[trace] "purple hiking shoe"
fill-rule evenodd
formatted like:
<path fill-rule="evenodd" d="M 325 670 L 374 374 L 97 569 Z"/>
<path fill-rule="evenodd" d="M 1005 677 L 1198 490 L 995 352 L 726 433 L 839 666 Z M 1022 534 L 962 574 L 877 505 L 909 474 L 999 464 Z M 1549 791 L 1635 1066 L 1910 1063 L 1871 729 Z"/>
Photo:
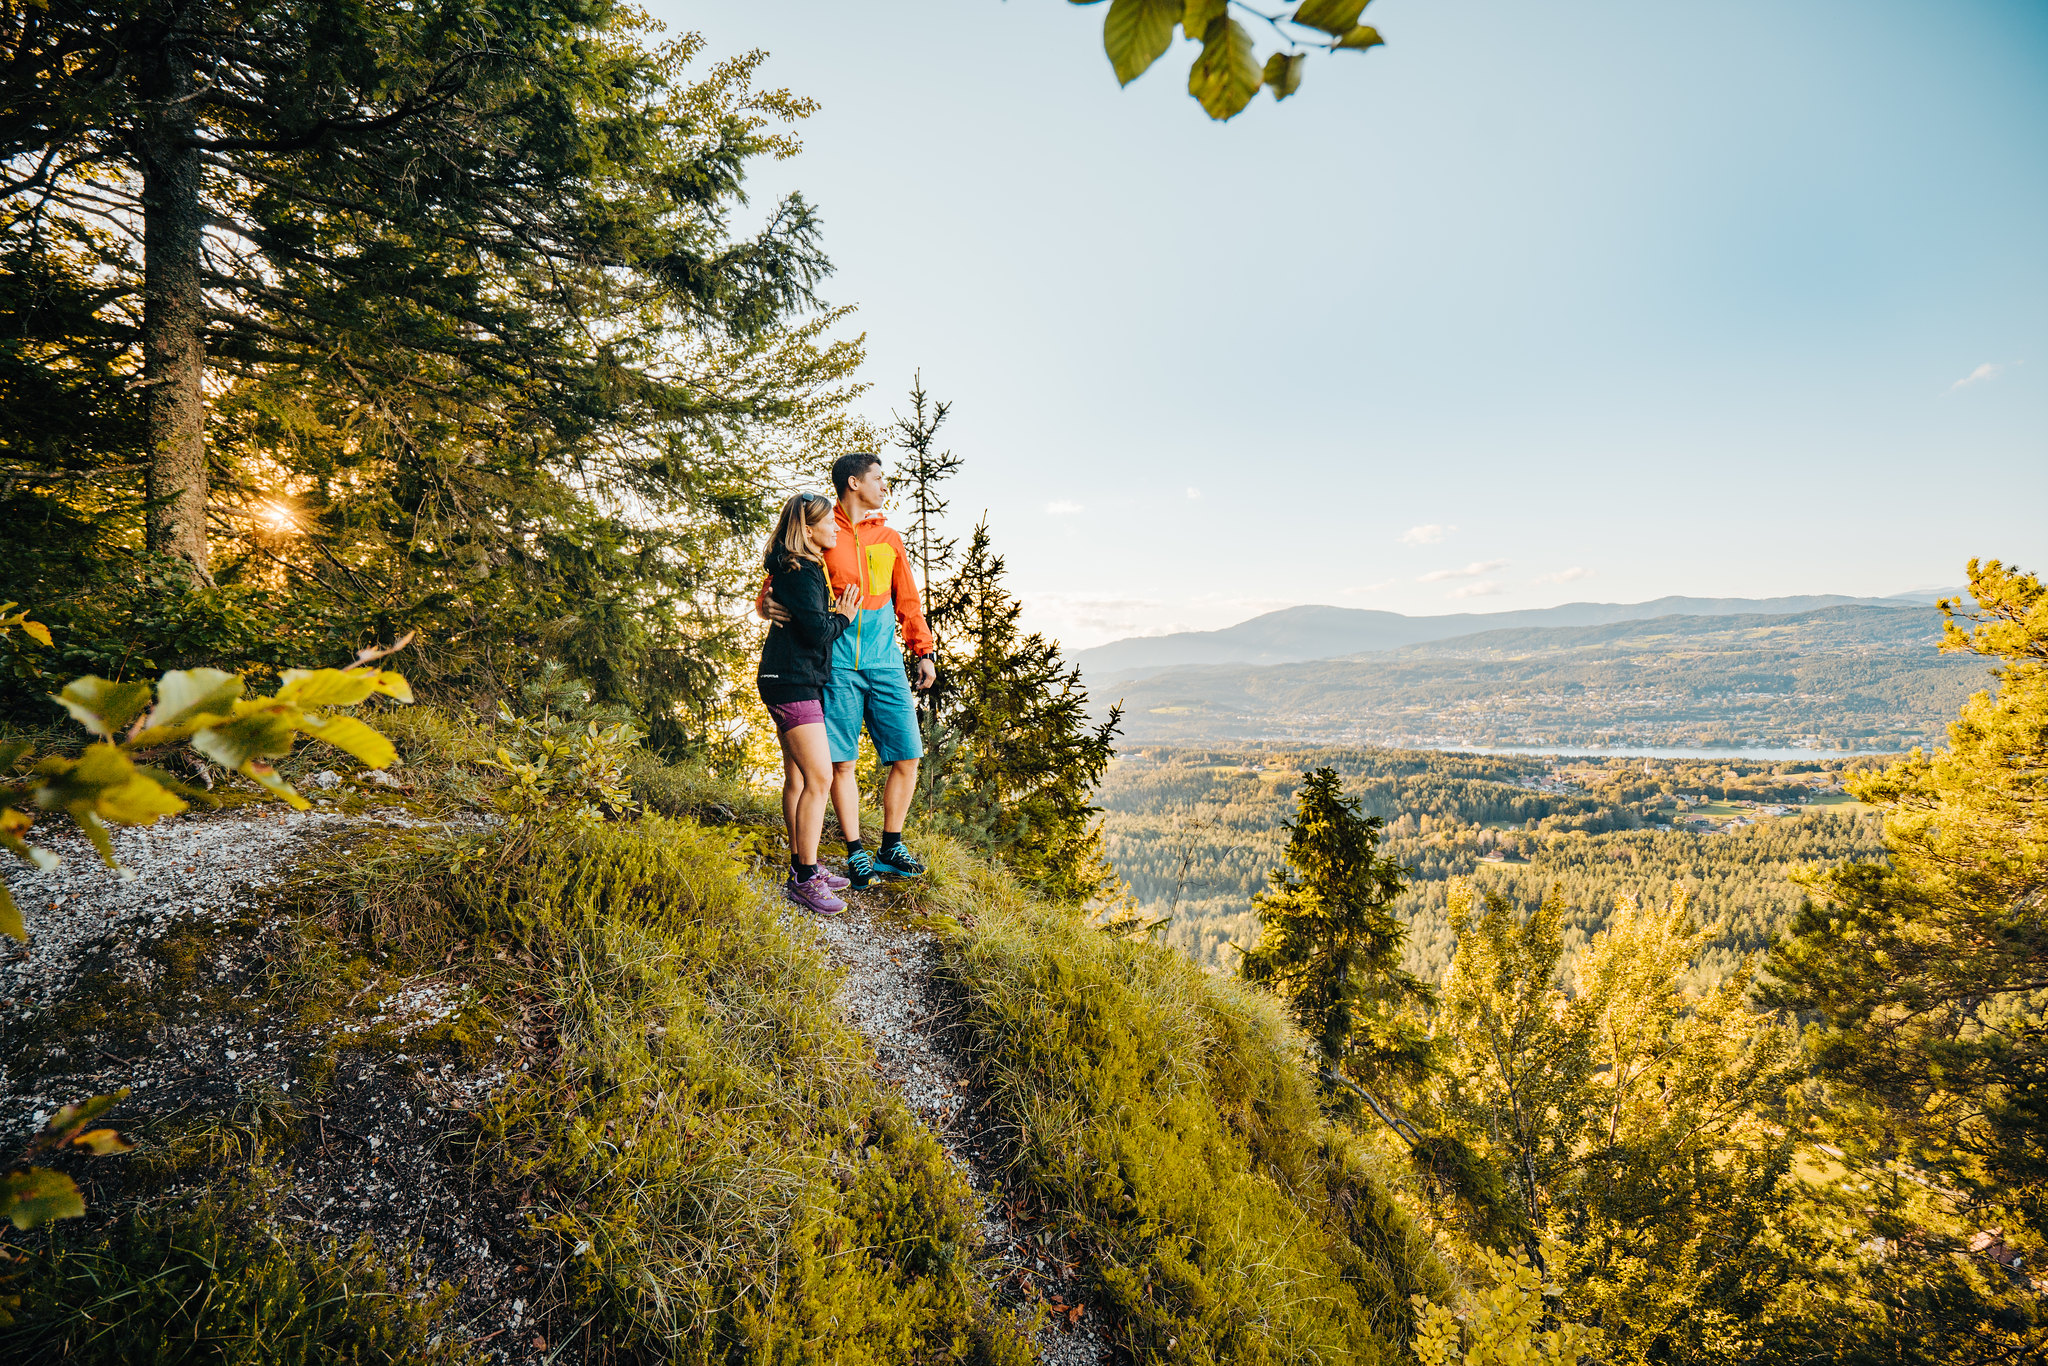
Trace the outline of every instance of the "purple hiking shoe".
<path fill-rule="evenodd" d="M 850 879 L 832 873 L 821 865 L 817 876 L 822 879 L 828 889 L 834 892 L 840 891 L 850 886 Z"/>
<path fill-rule="evenodd" d="M 846 903 L 835 896 L 822 875 L 815 875 L 805 882 L 797 882 L 793 877 L 784 884 L 783 890 L 786 901 L 821 915 L 837 915 L 847 910 Z"/>

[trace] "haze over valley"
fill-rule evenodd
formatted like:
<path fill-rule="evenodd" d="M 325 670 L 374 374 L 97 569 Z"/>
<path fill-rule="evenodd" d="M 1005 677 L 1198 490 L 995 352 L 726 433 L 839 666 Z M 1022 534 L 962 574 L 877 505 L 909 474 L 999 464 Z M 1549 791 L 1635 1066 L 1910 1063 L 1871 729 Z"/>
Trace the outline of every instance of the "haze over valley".
<path fill-rule="evenodd" d="M 1942 620 L 1931 592 L 1876 599 L 1812 596 L 1754 600 L 1670 598 L 1639 604 L 1578 603 L 1534 611 L 1426 617 L 1308 605 L 1267 614 L 1222 631 L 1123 640 L 1077 653 L 1098 710 L 1121 700 L 1125 742 L 1221 743 L 1260 740 L 1443 748 L 1672 749 L 1892 751 L 1936 742 L 1963 699 L 1989 681 L 1982 660 L 1939 654 Z"/>

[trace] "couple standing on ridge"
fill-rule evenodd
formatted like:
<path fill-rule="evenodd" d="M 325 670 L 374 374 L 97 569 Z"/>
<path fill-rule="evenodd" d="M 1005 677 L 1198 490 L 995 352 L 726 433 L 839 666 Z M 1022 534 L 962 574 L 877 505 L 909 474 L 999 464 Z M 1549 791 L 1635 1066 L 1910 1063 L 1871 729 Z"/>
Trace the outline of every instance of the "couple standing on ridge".
<path fill-rule="evenodd" d="M 791 875 L 783 890 L 788 901 L 822 914 L 839 914 L 847 907 L 834 893 L 849 886 L 863 889 L 879 878 L 915 878 L 925 868 L 903 845 L 902 834 L 923 749 L 912 694 L 895 636 L 898 621 L 917 659 L 917 689 L 929 689 L 936 676 L 934 637 L 927 626 L 903 542 L 881 517 L 888 485 L 879 454 L 863 450 L 838 457 L 830 471 L 838 502 L 813 493 L 797 494 L 784 505 L 763 556 L 767 577 L 756 600 L 756 612 L 771 622 L 757 674 L 760 696 L 776 726 L 784 762 L 783 808 L 791 846 Z M 862 843 L 856 762 L 863 721 L 888 772 L 882 792 L 883 834 L 872 852 Z M 818 851 L 828 793 L 847 839 L 849 879 L 822 870 Z"/>

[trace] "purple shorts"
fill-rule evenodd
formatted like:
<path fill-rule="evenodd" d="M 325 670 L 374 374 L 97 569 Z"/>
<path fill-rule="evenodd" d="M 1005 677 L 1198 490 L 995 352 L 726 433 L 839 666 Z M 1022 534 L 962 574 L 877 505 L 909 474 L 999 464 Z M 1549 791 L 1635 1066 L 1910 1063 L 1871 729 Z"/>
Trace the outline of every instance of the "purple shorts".
<path fill-rule="evenodd" d="M 764 703 L 776 726 L 779 736 L 798 726 L 813 724 L 823 724 L 824 716 L 821 702 L 818 698 L 782 703 Z"/>

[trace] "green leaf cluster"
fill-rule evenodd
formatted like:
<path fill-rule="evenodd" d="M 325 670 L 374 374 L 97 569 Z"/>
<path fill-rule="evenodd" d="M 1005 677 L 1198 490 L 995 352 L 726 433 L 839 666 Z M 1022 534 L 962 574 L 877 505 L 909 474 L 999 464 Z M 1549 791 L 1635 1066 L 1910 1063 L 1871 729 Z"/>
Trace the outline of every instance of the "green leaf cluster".
<path fill-rule="evenodd" d="M 485 763 L 511 776 L 512 784 L 495 795 L 496 804 L 511 820 L 527 823 L 559 818 L 583 827 L 635 811 L 632 770 L 643 733 L 617 708 L 592 707 L 587 684 L 569 677 L 553 662 L 521 691 L 529 705 L 528 714 L 516 714 L 501 702 L 497 721 L 513 738 Z"/>
<path fill-rule="evenodd" d="M 96 1156 L 110 1156 L 129 1151 L 131 1146 L 114 1128 L 94 1125 L 129 1096 L 128 1089 L 64 1105 L 43 1125 L 11 1169 L 0 1173 L 0 1217 L 18 1231 L 30 1231 L 56 1220 L 82 1217 L 86 1207 L 74 1179 L 61 1171 L 29 1165 L 36 1156 L 74 1147 Z M 0 1328 L 11 1325 L 20 1302 L 19 1295 L 0 1293 Z M 12 1269 L 0 1270 L 0 1292 L 6 1292 L 12 1277 Z M 9 1259 L 0 1251 L 0 1268 Z"/>
<path fill-rule="evenodd" d="M 73 680 L 52 698 L 97 740 L 75 756 L 51 755 L 39 759 L 24 778 L 6 777 L 34 748 L 29 740 L 0 741 L 0 848 L 43 869 L 56 866 L 56 856 L 27 842 L 31 807 L 64 813 L 87 835 L 107 867 L 119 868 L 108 827 L 146 825 L 186 810 L 191 799 L 210 800 L 159 767 L 137 761 L 179 745 L 252 781 L 269 794 L 302 811 L 311 804 L 277 774 L 273 761 L 290 754 L 299 736 L 309 736 L 347 753 L 368 768 L 382 769 L 398 761 L 390 740 L 356 717 L 339 713 L 377 695 L 399 703 L 413 700 L 407 680 L 375 662 L 392 651 L 372 649 L 346 669 L 286 670 L 274 695 L 246 697 L 243 677 L 208 667 L 167 672 L 154 686 L 145 682 L 114 683 L 93 675 Z M 25 941 L 27 931 L 9 892 L 0 883 L 0 931 Z"/>
<path fill-rule="evenodd" d="M 1411 1350 L 1424 1366 L 1538 1366 L 1543 1363 L 1578 1363 L 1596 1347 L 1595 1335 L 1581 1325 L 1568 1322 L 1546 1327 L 1551 1318 L 1545 1299 L 1556 1287 L 1543 1287 L 1538 1269 L 1519 1251 L 1511 1258 L 1488 1250 L 1482 1261 L 1491 1284 L 1473 1294 L 1459 1313 L 1417 1295 L 1414 1300 L 1419 1322 Z"/>
<path fill-rule="evenodd" d="M 1187 78 L 1189 92 L 1213 120 L 1228 120 L 1244 110 L 1262 86 L 1271 89 L 1276 100 L 1288 98 L 1298 90 L 1309 47 L 1330 51 L 1369 49 L 1384 42 L 1375 28 L 1358 22 L 1368 0 L 1305 0 L 1274 15 L 1239 6 L 1250 17 L 1265 23 L 1287 46 L 1259 63 L 1250 32 L 1232 14 L 1228 0 L 1111 0 L 1103 30 L 1104 49 L 1120 84 L 1127 85 L 1148 70 L 1170 48 L 1176 28 L 1187 40 L 1202 45 Z"/>

